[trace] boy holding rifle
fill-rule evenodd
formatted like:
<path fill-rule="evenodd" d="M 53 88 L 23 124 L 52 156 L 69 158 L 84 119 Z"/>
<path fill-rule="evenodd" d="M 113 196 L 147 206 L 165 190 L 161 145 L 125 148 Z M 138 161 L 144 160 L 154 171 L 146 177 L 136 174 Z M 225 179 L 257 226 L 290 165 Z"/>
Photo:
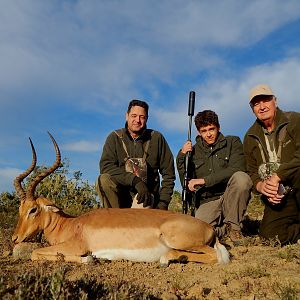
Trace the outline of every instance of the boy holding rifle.
<path fill-rule="evenodd" d="M 233 136 L 224 136 L 220 131 L 220 126 L 217 114 L 209 109 L 198 113 L 195 117 L 195 124 L 198 134 L 194 147 L 191 141 L 187 141 L 177 155 L 177 169 L 182 183 L 185 171 L 185 161 L 186 153 L 191 152 L 188 172 L 191 177 L 188 182 L 188 188 L 191 193 L 195 193 L 196 201 L 196 217 L 214 226 L 218 236 L 221 238 L 227 235 L 235 245 L 239 245 L 243 237 L 241 230 L 245 211 L 250 197 L 250 193 L 252 186 L 252 182 L 249 176 L 245 172 L 245 161 L 243 151 L 243 147 L 239 137 Z"/>

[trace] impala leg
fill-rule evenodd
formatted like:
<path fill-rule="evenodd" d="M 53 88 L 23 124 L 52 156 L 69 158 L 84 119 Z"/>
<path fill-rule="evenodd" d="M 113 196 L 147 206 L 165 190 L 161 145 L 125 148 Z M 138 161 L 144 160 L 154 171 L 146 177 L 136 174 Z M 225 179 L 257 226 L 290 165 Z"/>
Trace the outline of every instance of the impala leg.
<path fill-rule="evenodd" d="M 31 258 L 33 260 L 40 260 L 61 261 L 70 262 L 85 263 L 89 262 L 92 260 L 92 256 L 82 257 L 82 255 L 85 255 L 87 251 L 85 251 L 81 248 L 75 247 L 74 243 L 70 243 L 66 242 L 61 244 L 50 246 L 48 247 L 35 249 L 32 253 Z"/>
<path fill-rule="evenodd" d="M 218 262 L 216 251 L 212 248 L 206 245 L 203 245 L 193 249 L 193 251 L 198 251 L 196 252 L 192 252 L 181 250 L 177 250 L 173 249 L 169 251 L 165 255 L 161 257 L 160 262 L 161 266 L 167 266 L 171 262 L 169 261 L 189 262 L 208 263 L 214 263 Z"/>
<path fill-rule="evenodd" d="M 163 223 L 160 228 L 161 230 L 161 240 L 169 247 L 173 249 L 193 251 L 197 252 L 196 248 L 200 245 L 210 245 L 213 240 L 215 236 L 215 233 L 212 226 L 197 219 L 187 219 L 185 215 L 173 218 Z"/>

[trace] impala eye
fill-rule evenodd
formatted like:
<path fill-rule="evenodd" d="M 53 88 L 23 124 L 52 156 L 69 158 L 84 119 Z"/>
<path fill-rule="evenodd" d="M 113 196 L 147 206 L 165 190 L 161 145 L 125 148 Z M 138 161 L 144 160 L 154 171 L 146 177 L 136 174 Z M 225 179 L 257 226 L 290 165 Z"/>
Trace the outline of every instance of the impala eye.
<path fill-rule="evenodd" d="M 36 207 L 35 207 L 31 209 L 29 213 L 29 214 L 33 214 L 36 213 L 37 209 Z"/>

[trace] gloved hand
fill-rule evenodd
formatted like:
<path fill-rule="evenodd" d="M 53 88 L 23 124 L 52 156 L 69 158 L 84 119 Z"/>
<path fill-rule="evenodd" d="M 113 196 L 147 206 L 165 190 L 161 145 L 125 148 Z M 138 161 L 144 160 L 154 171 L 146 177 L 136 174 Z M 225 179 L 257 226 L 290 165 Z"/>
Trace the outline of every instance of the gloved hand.
<path fill-rule="evenodd" d="M 137 182 L 134 186 L 138 193 L 137 198 L 137 202 L 138 204 L 143 203 L 143 207 L 147 207 L 148 206 L 153 207 L 154 202 L 154 198 L 152 194 L 150 193 L 146 184 L 139 178 L 139 180 L 134 180 Z"/>

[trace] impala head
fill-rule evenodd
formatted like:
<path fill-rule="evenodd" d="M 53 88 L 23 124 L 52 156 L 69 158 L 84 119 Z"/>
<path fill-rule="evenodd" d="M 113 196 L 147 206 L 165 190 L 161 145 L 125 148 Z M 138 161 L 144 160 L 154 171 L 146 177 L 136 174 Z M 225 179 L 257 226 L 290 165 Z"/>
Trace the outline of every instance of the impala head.
<path fill-rule="evenodd" d="M 43 212 L 48 210 L 50 208 L 55 210 L 55 208 L 49 200 L 45 198 L 39 198 L 35 196 L 35 190 L 37 185 L 46 177 L 52 173 L 60 166 L 61 162 L 61 157 L 59 148 L 55 140 L 52 135 L 48 132 L 49 135 L 54 145 L 55 150 L 56 154 L 56 160 L 51 167 L 47 169 L 36 177 L 29 185 L 26 191 L 24 189 L 22 185 L 22 181 L 33 171 L 36 165 L 36 153 L 32 142 L 30 138 L 29 138 L 32 150 L 32 162 L 30 166 L 27 170 L 16 177 L 14 181 L 14 185 L 17 193 L 21 201 L 19 209 L 19 218 L 17 226 L 14 233 L 12 237 L 13 242 L 18 243 L 28 239 L 33 236 L 42 229 L 43 224 L 47 221 Z"/>

